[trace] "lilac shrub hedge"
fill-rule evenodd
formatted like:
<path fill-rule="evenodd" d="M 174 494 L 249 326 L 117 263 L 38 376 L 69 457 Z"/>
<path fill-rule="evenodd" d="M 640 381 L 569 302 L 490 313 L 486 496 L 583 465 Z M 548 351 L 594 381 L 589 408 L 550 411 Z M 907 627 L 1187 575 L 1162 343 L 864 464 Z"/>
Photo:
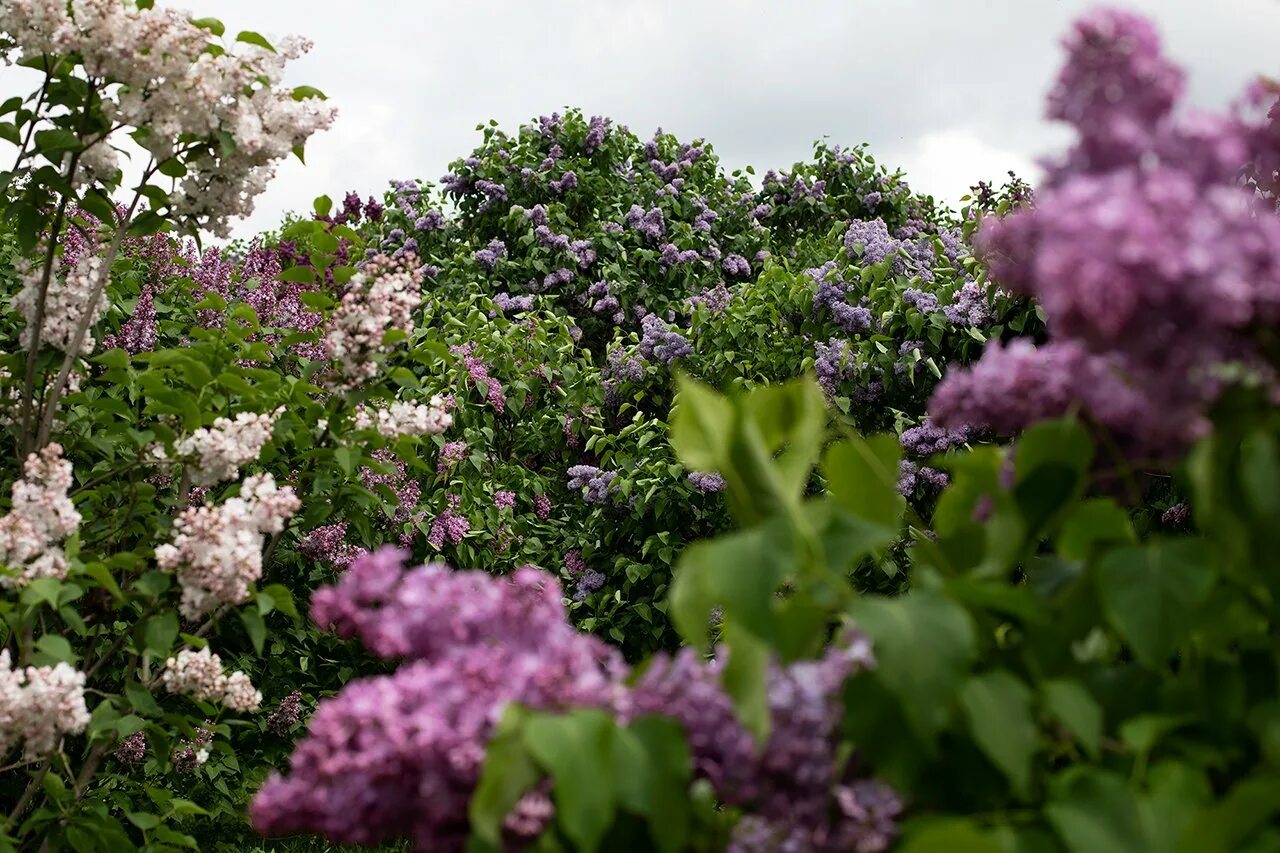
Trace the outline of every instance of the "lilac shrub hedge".
<path fill-rule="evenodd" d="M 687 470 L 714 476 L 738 529 L 685 546 L 675 568 L 666 610 L 687 646 L 632 668 L 614 648 L 573 629 L 556 576 L 526 566 L 510 580 L 410 562 L 395 548 L 364 556 L 312 600 L 313 619 L 401 666 L 351 685 L 319 709 L 286 770 L 263 786 L 251 814 L 266 833 L 309 831 L 354 844 L 409 837 L 419 849 L 1000 851 L 1267 850 L 1280 846 L 1278 582 L 1274 562 L 1280 468 L 1274 339 L 1280 259 L 1278 87 L 1260 82 L 1227 114 L 1189 118 L 1177 110 L 1184 80 L 1144 18 L 1105 9 L 1081 18 L 1066 39 L 1067 60 L 1050 98 L 1050 114 L 1074 126 L 1078 141 L 1052 168 L 1032 207 L 1015 184 L 977 226 L 977 250 L 1004 289 L 1038 301 L 1035 337 L 988 342 L 976 364 L 951 364 L 930 397 L 928 423 L 867 438 L 842 416 L 842 381 L 865 390 L 867 366 L 779 383 L 727 382 L 728 394 L 682 376 L 668 432 Z M 963 280 L 923 287 L 920 267 L 896 294 L 907 320 L 980 329 L 992 305 L 965 298 Z M 849 583 L 855 566 L 899 549 L 907 536 L 912 588 L 890 596 Z M 909 247 L 864 264 L 897 235 L 857 222 L 849 242 L 862 284 L 914 261 Z M 590 502 L 608 502 L 628 472 L 593 466 L 570 474 Z M 483 169 L 467 191 L 472 216 L 487 217 L 512 194 Z M 1162 530 L 1135 523 L 1172 478 L 1189 498 L 1164 514 Z M 659 346 L 692 352 L 642 319 L 636 348 L 650 365 Z M 908 473 L 942 491 L 935 504 L 919 508 L 902 495 Z M 762 283 L 791 275 L 782 262 L 759 276 Z M 891 394 L 891 371 L 871 375 Z"/>

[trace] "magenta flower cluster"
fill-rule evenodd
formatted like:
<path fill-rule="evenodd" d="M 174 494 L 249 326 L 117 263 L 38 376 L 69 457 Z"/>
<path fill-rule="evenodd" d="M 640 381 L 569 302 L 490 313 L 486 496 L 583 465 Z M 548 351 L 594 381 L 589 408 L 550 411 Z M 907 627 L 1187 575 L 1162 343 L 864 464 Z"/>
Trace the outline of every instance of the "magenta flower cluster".
<path fill-rule="evenodd" d="M 871 825 L 868 809 L 885 818 L 880 827 L 892 838 L 896 810 L 869 805 L 863 782 L 842 778 L 835 751 L 841 685 L 847 677 L 874 664 L 867 640 L 857 634 L 841 638 L 823 659 L 774 669 L 768 684 L 774 730 L 762 750 L 739 722 L 719 680 L 722 661 L 708 663 L 690 649 L 655 660 L 634 685 L 619 652 L 568 624 L 559 583 L 542 571 L 525 565 L 507 579 L 435 564 L 405 570 L 406 553 L 388 547 L 357 560 L 337 585 L 319 589 L 312 599 L 312 619 L 346 638 L 358 638 L 378 657 L 406 660 L 394 674 L 359 679 L 319 705 L 284 774 L 270 777 L 253 802 L 251 816 L 256 829 L 270 835 L 302 831 L 317 832 L 337 842 L 369 845 L 407 836 L 425 850 L 462 850 L 469 832 L 467 804 L 478 781 L 488 741 L 509 702 L 547 711 L 591 706 L 611 711 L 622 724 L 641 714 L 663 714 L 677 720 L 688 738 L 696 775 L 710 782 L 723 802 L 749 809 L 766 821 L 786 820 L 803 825 L 814 838 L 834 838 Z M 550 822 L 544 787 L 539 785 L 506 821 L 533 834 Z"/>
<path fill-rule="evenodd" d="M 1038 418 L 1059 415 L 1076 406 L 1129 452 L 1145 457 L 1168 457 L 1208 430 L 1207 409 L 1222 391 L 1224 364 L 1274 388 L 1276 378 L 1255 340 L 1255 330 L 1280 320 L 1280 216 L 1238 178 L 1248 165 L 1267 161 L 1276 141 L 1242 113 L 1181 119 L 1174 113 L 1183 89 L 1182 72 L 1162 56 L 1156 31 L 1146 19 L 1125 12 L 1101 10 L 1082 18 L 1066 41 L 1067 59 L 1049 99 L 1049 114 L 1074 126 L 1078 143 L 1052 167 L 1034 205 L 981 223 L 976 245 L 999 285 L 1036 298 L 1047 312 L 1050 342 L 1036 349 L 1024 341 L 990 347 L 973 370 L 951 373 L 930 405 L 940 426 L 985 425 L 1007 435 Z"/>

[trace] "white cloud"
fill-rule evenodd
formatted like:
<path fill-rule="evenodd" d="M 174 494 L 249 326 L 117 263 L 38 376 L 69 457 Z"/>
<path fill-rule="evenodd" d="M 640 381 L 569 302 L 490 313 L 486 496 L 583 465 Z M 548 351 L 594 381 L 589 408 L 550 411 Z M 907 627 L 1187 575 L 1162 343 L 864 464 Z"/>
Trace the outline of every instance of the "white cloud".
<path fill-rule="evenodd" d="M 905 166 L 913 185 L 951 200 L 977 180 L 998 178 L 1010 167 L 1020 172 L 1061 144 L 1062 136 L 1042 120 L 1043 96 L 1061 59 L 1057 45 L 1073 17 L 1095 4 L 1092 0 L 985 0 L 981 3 L 944 3 L 925 0 L 792 0 L 405 0 L 183 0 L 180 4 L 223 18 L 230 30 L 252 29 L 274 37 L 296 31 L 316 41 L 315 51 L 290 70 L 290 82 L 312 84 L 327 92 L 342 112 L 334 128 L 312 141 L 305 168 L 291 161 L 259 202 L 256 215 L 236 229 L 242 236 L 273 225 L 287 209 L 307 210 L 316 194 L 380 193 L 393 178 L 436 178 L 477 143 L 476 125 L 494 117 L 506 128 L 569 104 L 606 115 L 646 136 L 658 124 L 684 138 L 700 136 L 710 141 L 728 166 L 784 167 L 809 155 L 813 139 L 825 136 L 844 145 L 866 142 L 882 163 Z M 1256 72 L 1280 73 L 1273 46 L 1280 42 L 1280 4 L 1272 0 L 1218 0 L 1210 8 L 1199 0 L 1136 0 L 1131 5 L 1155 17 L 1171 55 L 1188 66 L 1190 99 L 1203 106 L 1220 107 Z M 12 74 L 0 68 L 0 94 L 12 93 Z"/>

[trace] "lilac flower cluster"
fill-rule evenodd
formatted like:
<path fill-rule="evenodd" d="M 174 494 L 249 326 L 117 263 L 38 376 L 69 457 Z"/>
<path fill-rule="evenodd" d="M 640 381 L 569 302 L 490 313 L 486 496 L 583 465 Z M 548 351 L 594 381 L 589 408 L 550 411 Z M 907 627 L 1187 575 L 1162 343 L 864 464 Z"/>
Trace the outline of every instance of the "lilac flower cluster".
<path fill-rule="evenodd" d="M 503 708 L 511 701 L 543 710 L 613 706 L 625 668 L 618 653 L 591 636 L 577 633 L 566 621 L 559 584 L 534 568 L 521 568 L 509 579 L 433 565 L 403 571 L 404 553 L 386 548 L 355 563 L 338 585 L 318 590 L 313 598 L 312 619 L 348 638 L 358 636 L 378 656 L 408 659 L 394 674 L 350 682 L 337 697 L 323 702 L 310 720 L 308 733 L 291 757 L 289 775 L 271 777 L 255 799 L 251 813 L 254 826 L 268 835 L 308 829 L 345 843 L 372 844 L 407 835 L 424 849 L 461 850 L 470 831 L 466 806 L 480 774 L 486 745 Z"/>
<path fill-rule="evenodd" d="M 337 585 L 319 589 L 312 599 L 312 620 L 346 638 L 359 637 L 375 655 L 406 660 L 394 674 L 359 679 L 319 706 L 290 761 L 289 774 L 270 777 L 253 802 L 250 815 L 257 830 L 269 834 L 312 830 L 338 842 L 368 845 L 406 836 L 425 849 L 462 850 L 469 832 L 467 805 L 479 777 L 486 747 L 504 707 L 513 702 L 544 711 L 596 706 L 616 714 L 622 724 L 645 713 L 670 716 L 685 730 L 697 776 L 708 781 L 726 804 L 749 807 L 764 820 L 799 823 L 826 851 L 829 838 L 856 842 L 878 831 L 892 839 L 900 806 L 893 808 L 891 793 L 869 781 L 843 778 L 835 756 L 840 688 L 847 677 L 874 665 L 867 641 L 858 634 L 843 636 L 822 659 L 773 668 L 768 684 L 773 729 L 762 751 L 740 723 L 720 682 L 723 660 L 706 663 L 690 648 L 671 658 L 660 657 L 629 687 L 630 672 L 617 651 L 568 625 L 559 583 L 533 566 L 522 566 L 510 579 L 433 564 L 405 571 L 405 553 L 385 548 L 356 562 Z M 536 797 L 517 804 L 507 828 L 530 835 L 544 829 L 551 816 L 546 804 Z M 585 567 L 578 571 L 580 591 L 598 582 Z"/>
<path fill-rule="evenodd" d="M 745 258 L 737 254 L 729 254 L 722 260 L 722 267 L 726 275 L 731 277 L 748 278 L 751 274 L 751 269 L 750 262 Z"/>
<path fill-rule="evenodd" d="M 515 502 L 515 495 L 512 491 L 501 490 L 494 492 L 493 499 L 494 507 L 500 510 L 505 509 L 513 509 Z"/>
<path fill-rule="evenodd" d="M 465 441 L 453 441 L 443 444 L 439 454 L 437 464 L 437 476 L 446 476 L 456 464 L 465 457 L 467 450 L 467 445 Z"/>
<path fill-rule="evenodd" d="M 345 569 L 356 558 L 367 552 L 364 548 L 348 543 L 346 539 L 348 524 L 344 521 L 341 521 L 318 527 L 308 532 L 298 545 L 299 552 L 310 559 L 329 564 L 338 569 Z"/>
<path fill-rule="evenodd" d="M 584 153 L 591 155 L 604 143 L 612 123 L 610 119 L 596 115 L 592 115 L 589 121 L 589 128 L 583 144 Z"/>
<path fill-rule="evenodd" d="M 641 321 L 642 333 L 638 351 L 647 359 L 656 360 L 664 364 L 669 364 L 676 359 L 693 354 L 693 346 L 682 333 L 673 329 L 655 314 L 651 313 L 644 316 Z"/>
<path fill-rule="evenodd" d="M 585 298 L 588 302 L 595 300 L 589 307 L 592 312 L 598 315 L 608 316 L 615 325 L 621 324 L 625 318 L 618 299 L 611 292 L 609 282 L 601 280 L 593 283 L 586 291 Z"/>
<path fill-rule="evenodd" d="M 701 260 L 701 253 L 695 249 L 680 250 L 674 243 L 666 243 L 661 246 L 659 261 L 664 268 L 668 268 L 683 264 L 692 264 Z"/>
<path fill-rule="evenodd" d="M 718 315 L 726 311 L 733 297 L 731 291 L 723 283 L 719 283 L 715 286 L 705 289 L 699 293 L 686 299 L 686 304 L 690 312 L 700 306 L 705 308 L 711 315 Z"/>
<path fill-rule="evenodd" d="M 505 393 L 502 385 L 490 375 L 489 365 L 475 354 L 475 344 L 469 343 L 450 347 L 450 352 L 454 355 L 460 357 L 467 372 L 470 384 L 484 390 L 487 401 L 497 413 L 505 412 Z"/>
<path fill-rule="evenodd" d="M 942 309 L 947 319 L 952 325 L 980 328 L 988 326 L 994 321 L 995 317 L 986 293 L 975 281 L 969 280 L 954 295 L 951 303 Z"/>
<path fill-rule="evenodd" d="M 828 262 L 822 266 L 805 270 L 805 274 L 815 281 L 817 288 L 813 302 L 815 312 L 827 310 L 836 324 L 847 333 L 854 334 L 871 331 L 874 326 L 874 318 L 871 311 L 865 306 L 866 298 L 861 299 L 861 304 L 855 306 L 848 302 L 849 285 L 835 273 L 835 262 Z"/>
<path fill-rule="evenodd" d="M 1264 154 L 1265 141 L 1243 117 L 1203 117 L 1180 121 L 1173 114 L 1182 89 L 1182 72 L 1162 57 L 1154 28 L 1144 18 L 1104 9 L 1083 17 L 1066 42 L 1067 61 L 1049 98 L 1050 115 L 1074 125 L 1079 141 L 1051 170 L 1035 206 L 981 222 L 976 247 L 1000 285 L 1038 299 L 1048 316 L 1049 344 L 1036 349 L 1026 343 L 990 348 L 972 371 L 951 373 L 930 406 L 941 425 L 986 424 L 1005 434 L 1018 431 L 1038 417 L 1058 416 L 1076 405 L 1129 452 L 1148 457 L 1170 457 L 1209 428 L 1206 412 L 1223 388 L 1221 365 L 1237 363 L 1272 388 L 1277 381 L 1255 344 L 1255 330 L 1280 320 L 1280 217 L 1236 180 L 1243 167 Z"/>
<path fill-rule="evenodd" d="M 575 586 L 573 597 L 574 601 L 582 601 L 590 595 L 602 588 L 606 580 L 604 574 L 592 569 L 587 569 L 579 576 Z"/>
<path fill-rule="evenodd" d="M 666 232 L 665 218 L 660 208 L 655 207 L 647 211 L 638 205 L 632 205 L 625 217 L 626 224 L 639 232 L 648 239 L 655 242 L 663 236 Z"/>
<path fill-rule="evenodd" d="M 154 288 L 149 284 L 145 284 L 142 289 L 132 315 L 120 328 L 118 332 L 105 337 L 102 344 L 104 349 L 121 348 L 132 354 L 154 350 L 157 338 L 157 318 L 154 302 Z"/>
<path fill-rule="evenodd" d="M 509 313 L 516 314 L 532 310 L 535 302 L 535 295 L 526 295 L 513 297 L 505 291 L 497 294 L 492 298 L 497 310 L 505 314 Z"/>
<path fill-rule="evenodd" d="M 898 492 L 907 497 L 916 494 L 917 490 L 923 487 L 933 492 L 941 491 L 949 484 L 950 478 L 946 473 L 928 466 L 922 466 L 910 460 L 904 459 L 899 462 L 899 477 L 897 485 Z"/>
<path fill-rule="evenodd" d="M 506 256 L 507 250 L 504 242 L 495 238 L 485 248 L 478 250 L 474 253 L 474 259 L 485 269 L 489 271 L 493 270 L 500 259 Z"/>
<path fill-rule="evenodd" d="M 848 342 L 834 337 L 825 344 L 819 342 L 815 343 L 815 370 L 819 384 L 825 393 L 831 397 L 837 396 L 841 383 L 856 376 L 859 367 L 851 355 Z"/>
<path fill-rule="evenodd" d="M 935 294 L 917 289 L 908 288 L 902 292 L 902 301 L 907 305 L 915 308 L 922 313 L 931 313 L 939 310 L 938 300 Z"/>
<path fill-rule="evenodd" d="M 607 502 L 612 492 L 617 488 L 611 485 L 617 475 L 617 471 L 605 471 L 593 466 L 585 465 L 576 465 L 569 468 L 567 472 L 567 488 L 571 491 L 579 491 L 586 502 L 596 504 L 603 504 Z"/>
<path fill-rule="evenodd" d="M 699 472 L 695 471 L 690 473 L 687 478 L 691 485 L 700 492 L 705 494 L 719 492 L 723 490 L 726 484 L 723 476 L 718 473 L 712 472 Z"/>
<path fill-rule="evenodd" d="M 121 741 L 111 754 L 119 763 L 131 769 L 140 766 L 145 758 L 147 747 L 146 737 L 144 731 L 138 731 Z"/>
<path fill-rule="evenodd" d="M 954 430 L 943 429 L 927 419 L 920 424 L 904 430 L 900 437 L 900 444 L 910 454 L 921 457 L 925 457 L 943 453 L 955 447 L 960 447 L 972 438 L 972 430 L 965 428 Z"/>
<path fill-rule="evenodd" d="M 454 507 L 450 506 L 444 509 L 432 522 L 427 539 L 428 543 L 437 550 L 441 549 L 446 544 L 458 545 L 470 530 L 471 525 L 469 520 L 463 515 L 454 511 Z"/>
<path fill-rule="evenodd" d="M 298 722 L 301 717 L 301 692 L 296 690 L 288 694 L 268 716 L 266 723 L 269 730 L 281 737 L 287 736 L 292 726 Z"/>

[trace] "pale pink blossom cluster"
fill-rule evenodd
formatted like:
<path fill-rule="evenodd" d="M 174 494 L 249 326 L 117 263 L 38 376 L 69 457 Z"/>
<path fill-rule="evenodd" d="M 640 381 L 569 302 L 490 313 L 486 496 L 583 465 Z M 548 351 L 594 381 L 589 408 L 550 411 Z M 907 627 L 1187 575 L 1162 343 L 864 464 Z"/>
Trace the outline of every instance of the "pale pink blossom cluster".
<path fill-rule="evenodd" d="M 182 12 L 112 0 L 7 0 L 0 5 L 0 31 L 9 37 L 25 59 L 47 54 L 78 54 L 87 74 L 106 82 L 101 93 L 103 107 L 114 124 L 145 129 L 134 138 L 160 161 L 173 157 L 182 141 L 186 173 L 169 199 L 175 213 L 189 217 L 220 236 L 228 235 L 227 218 L 251 213 L 254 199 L 273 175 L 275 163 L 331 123 L 336 112 L 316 97 L 294 97 L 292 90 L 281 85 L 286 64 L 309 50 L 311 44 L 296 38 L 283 39 L 275 50 L 242 40 L 210 50 L 213 34 L 195 24 Z M 96 141 L 87 151 L 86 173 L 99 174 L 113 164 L 106 141 Z M 191 138 L 216 140 L 214 144 L 184 150 Z"/>
<path fill-rule="evenodd" d="M 421 286 L 424 275 L 415 255 L 408 253 L 395 260 L 379 255 L 369 260 L 361 271 L 351 278 L 349 287 L 332 317 L 325 341 L 329 355 L 334 361 L 339 375 L 336 384 L 343 389 L 351 389 L 374 377 L 377 371 L 375 356 L 391 350 L 383 341 L 384 335 L 395 328 L 409 335 L 414 329 L 412 313 L 421 301 Z"/>
<path fill-rule="evenodd" d="M 393 402 L 389 406 L 376 408 L 360 406 L 355 413 L 354 424 L 356 429 L 376 428 L 379 434 L 385 437 L 435 435 L 443 433 L 453 422 L 453 418 L 446 408 L 444 398 L 435 394 L 426 405 L 399 401 Z"/>
<path fill-rule="evenodd" d="M 89 327 L 93 328 L 105 305 L 106 299 L 105 291 L 99 294 L 96 301 L 92 301 L 99 277 L 103 273 L 101 257 L 86 254 L 81 256 L 63 274 L 51 276 L 46 295 L 45 312 L 39 345 L 32 341 L 32 332 L 39 301 L 39 291 L 43 272 L 39 266 L 30 267 L 23 276 L 23 287 L 13 298 L 11 306 L 25 318 L 26 324 L 20 335 L 20 342 L 23 348 L 30 350 L 43 343 L 66 352 L 72 345 L 77 328 L 86 314 L 90 314 Z M 85 335 L 77 355 L 87 355 L 93 352 L 95 343 L 91 335 Z"/>
<path fill-rule="evenodd" d="M 54 750 L 64 734 L 77 734 L 85 729 L 90 720 L 84 697 L 85 675 L 64 662 L 49 666 L 11 668 L 9 650 L 0 650 L 0 758 L 20 741 L 24 744 L 24 756 L 31 760 Z"/>
<path fill-rule="evenodd" d="M 190 474 L 192 485 L 210 485 L 239 477 L 240 466 L 257 460 L 263 447 L 270 441 L 276 420 L 282 412 L 282 407 L 271 413 L 241 413 L 233 419 L 218 417 L 211 427 L 201 428 L 175 442 L 175 454 L 193 465 Z M 162 451 L 157 456 L 165 458 Z"/>
<path fill-rule="evenodd" d="M 65 577 L 68 567 L 67 558 L 59 543 L 77 529 L 82 518 L 67 494 L 72 482 L 72 464 L 62 458 L 62 446 L 54 442 L 41 450 L 28 456 L 24 465 L 24 477 L 11 485 L 12 509 L 0 519 L 0 564 L 17 573 L 0 573 L 0 586 L 20 587 L 39 577 Z"/>
<path fill-rule="evenodd" d="M 285 523 L 301 506 L 291 487 L 278 487 L 270 474 L 245 478 L 239 497 L 230 498 L 219 506 L 207 505 L 186 509 L 175 519 L 172 543 L 159 545 L 154 552 L 160 569 L 176 572 L 182 590 L 181 611 L 189 618 L 196 618 L 222 604 L 240 604 L 249 598 L 249 584 L 261 577 L 264 535 L 282 532 Z"/>
<path fill-rule="evenodd" d="M 199 701 L 219 702 L 231 710 L 239 712 L 253 712 L 261 705 L 262 695 L 253 685 L 248 675 L 240 671 L 225 673 L 220 657 L 206 647 L 197 651 L 183 649 L 175 656 L 168 659 L 161 677 L 162 684 L 169 692 L 188 696 Z"/>

